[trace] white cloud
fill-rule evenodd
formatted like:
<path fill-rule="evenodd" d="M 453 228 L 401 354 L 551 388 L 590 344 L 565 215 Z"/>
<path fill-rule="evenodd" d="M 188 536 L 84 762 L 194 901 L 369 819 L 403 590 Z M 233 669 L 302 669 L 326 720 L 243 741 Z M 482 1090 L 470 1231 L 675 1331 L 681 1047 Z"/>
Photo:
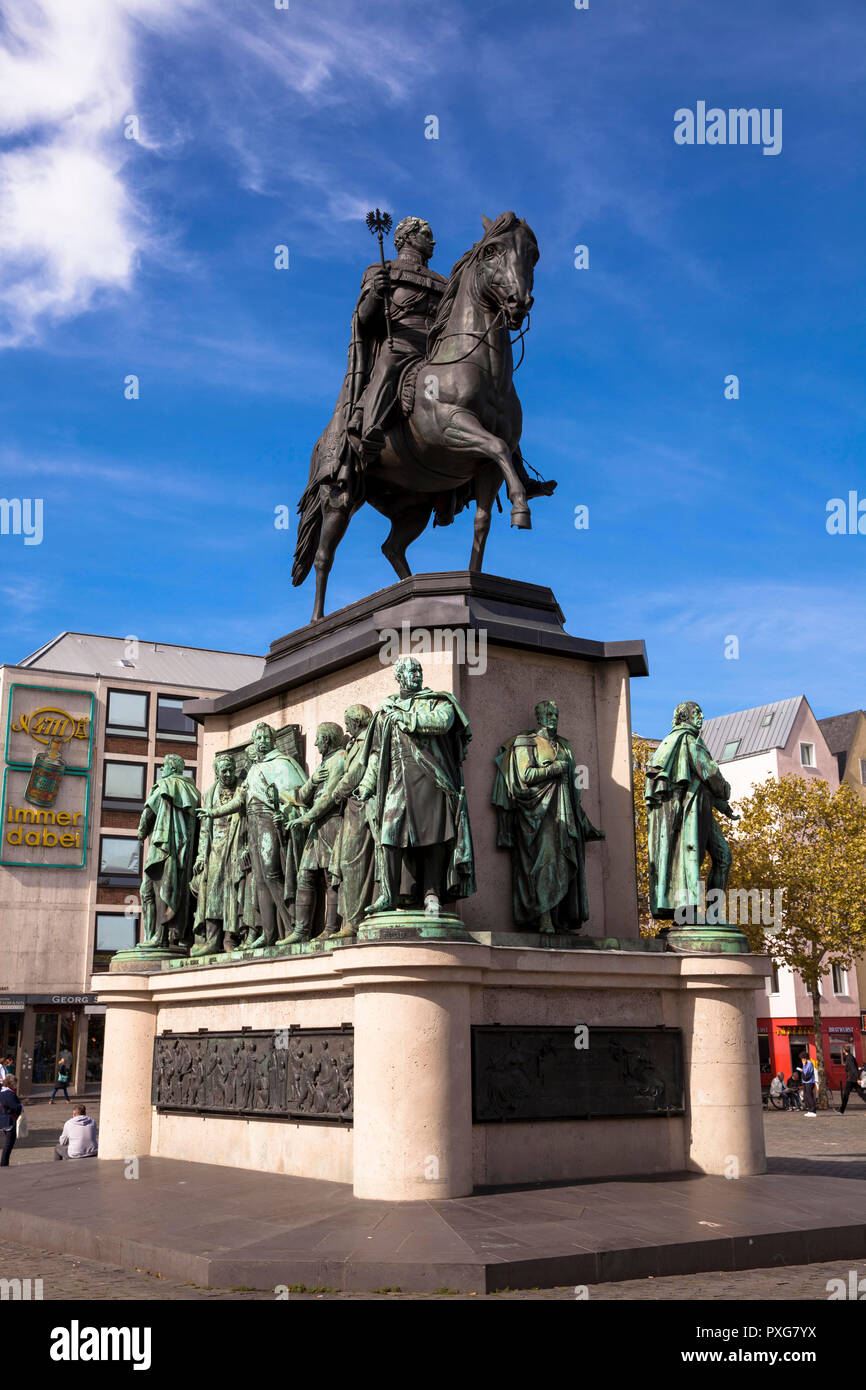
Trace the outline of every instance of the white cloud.
<path fill-rule="evenodd" d="M 4 45 L 0 50 L 0 130 L 14 141 L 0 160 L 0 345 L 8 346 L 33 340 L 42 324 L 86 309 L 99 289 L 128 286 L 136 254 L 147 233 L 120 175 L 129 150 L 121 128 L 132 98 L 130 15 L 153 12 L 156 0 L 127 0 L 124 4 L 99 0 L 30 0 L 26 7 L 0 0 Z"/>
<path fill-rule="evenodd" d="M 183 139 L 175 126 L 163 140 L 154 126 L 170 128 L 174 120 L 162 106 L 164 64 L 176 71 L 186 40 L 193 39 L 185 106 L 203 111 L 209 146 L 233 150 L 246 187 L 265 193 L 275 172 L 285 173 L 285 149 L 273 147 L 269 126 L 281 93 L 292 92 L 306 108 L 341 104 L 350 110 L 371 85 L 391 101 L 404 97 L 411 78 L 435 65 L 430 44 L 408 33 L 401 5 L 383 0 L 378 14 L 358 16 L 357 7 L 338 3 L 327 13 L 280 11 L 252 0 L 231 0 L 231 5 L 201 0 L 0 0 L 0 132 L 9 142 L 0 159 L 0 348 L 38 342 L 52 324 L 91 308 L 102 294 L 128 290 L 142 254 L 167 254 L 164 232 L 130 190 L 130 173 L 143 147 L 166 155 Z M 366 204 L 356 191 L 326 190 L 326 173 L 311 173 L 317 160 L 308 158 L 297 177 L 325 197 L 329 218 L 355 218 Z M 140 141 L 124 139 L 124 121 L 129 114 L 141 117 Z M 155 64 L 152 37 L 165 41 Z"/>

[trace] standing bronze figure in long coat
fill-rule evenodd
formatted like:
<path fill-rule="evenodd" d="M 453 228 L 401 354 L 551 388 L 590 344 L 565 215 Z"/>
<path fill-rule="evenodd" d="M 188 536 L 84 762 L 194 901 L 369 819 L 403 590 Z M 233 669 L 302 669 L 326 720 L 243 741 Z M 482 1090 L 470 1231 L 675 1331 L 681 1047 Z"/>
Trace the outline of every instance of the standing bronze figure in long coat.
<path fill-rule="evenodd" d="M 321 885 L 325 898 L 325 919 L 323 935 L 328 936 L 336 932 L 338 895 L 330 874 L 333 847 L 340 827 L 341 811 L 333 793 L 344 772 L 343 731 L 338 724 L 328 721 L 318 725 L 315 744 L 321 756 L 320 765 L 306 782 L 289 796 L 291 805 L 282 812 L 282 819 L 292 838 L 291 853 L 287 853 L 287 897 L 294 896 L 296 925 L 284 945 L 310 941 L 317 902 L 317 888 Z M 294 861 L 300 847 L 296 868 Z"/>
<path fill-rule="evenodd" d="M 202 819 L 197 855 L 191 887 L 197 899 L 194 926 L 197 943 L 190 952 L 192 956 L 210 955 L 238 945 L 243 934 L 255 925 L 255 907 L 249 876 L 249 856 L 246 815 L 239 810 L 226 817 Z M 208 810 L 226 805 L 235 795 L 238 780 L 234 756 L 230 753 L 221 753 L 214 760 L 214 770 L 217 780 L 204 794 L 203 808 Z"/>
<path fill-rule="evenodd" d="M 471 733 L 468 722 L 455 697 L 449 692 L 424 689 L 422 667 L 414 657 L 400 657 L 394 667 L 400 694 L 387 697 L 369 726 L 364 749 L 365 772 L 357 791 L 361 801 L 373 797 L 372 820 L 381 892 L 371 910 L 384 911 L 397 907 L 400 899 L 415 905 L 422 896 L 426 913 L 437 916 L 441 900 L 467 897 L 475 891 L 474 860 L 462 768 Z"/>
<path fill-rule="evenodd" d="M 365 913 L 375 898 L 375 848 L 370 820 L 371 802 L 361 802 L 356 793 L 365 769 L 363 754 L 367 729 L 372 719 L 372 711 L 365 705 L 355 704 L 345 710 L 346 728 L 351 740 L 345 751 L 345 771 L 334 793 L 334 799 L 343 811 L 331 858 L 331 879 L 338 893 L 338 912 L 343 924 L 332 936 L 346 938 L 355 936 Z"/>
<path fill-rule="evenodd" d="M 189 946 L 191 937 L 191 917 L 190 881 L 194 864 L 197 829 L 196 811 L 200 803 L 199 794 L 193 782 L 184 775 L 184 759 L 176 754 L 167 754 L 158 779 L 149 794 L 139 822 L 138 837 L 140 841 L 149 840 L 143 871 L 141 898 L 144 933 L 143 946 L 153 948 L 184 948 Z"/>
<path fill-rule="evenodd" d="M 708 888 L 726 890 L 731 862 L 731 850 L 713 815 L 714 807 L 730 818 L 736 819 L 729 802 L 731 788 L 700 736 L 703 712 L 695 701 L 679 703 L 674 712 L 672 729 L 655 751 L 647 767 L 645 797 L 648 816 L 648 839 L 650 910 L 654 919 L 673 919 L 677 908 L 696 908 L 701 902 L 701 864 L 707 852 L 712 862 Z"/>
<path fill-rule="evenodd" d="M 498 750 L 492 801 L 499 813 L 498 847 L 511 850 L 514 922 L 519 927 L 545 933 L 575 931 L 590 917 L 585 868 L 585 844 L 605 839 L 604 832 L 595 829 L 582 808 L 575 758 L 569 741 L 558 733 L 558 707 L 554 701 L 541 701 L 536 707 L 537 730 L 517 735 Z"/>

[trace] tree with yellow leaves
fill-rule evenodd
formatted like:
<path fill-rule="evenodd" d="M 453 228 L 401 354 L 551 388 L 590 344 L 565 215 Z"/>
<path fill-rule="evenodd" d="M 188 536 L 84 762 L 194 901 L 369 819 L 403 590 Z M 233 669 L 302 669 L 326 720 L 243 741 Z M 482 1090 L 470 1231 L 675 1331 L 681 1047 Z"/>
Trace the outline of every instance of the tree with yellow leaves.
<path fill-rule="evenodd" d="M 649 901 L 649 874 L 647 810 L 645 801 L 646 767 L 656 745 L 637 736 L 633 736 L 632 744 L 633 758 L 635 844 L 636 858 L 639 927 L 641 935 L 654 936 L 660 928 L 651 916 Z"/>
<path fill-rule="evenodd" d="M 740 924 L 753 950 L 770 954 L 776 962 L 799 972 L 812 1000 L 820 1106 L 827 1106 L 826 1074 L 822 1039 L 820 980 L 835 965 L 847 970 L 866 949 L 866 806 L 846 783 L 832 791 L 825 780 L 787 776 L 767 778 L 737 805 L 742 818 L 729 836 L 733 857 L 728 889 L 771 893 L 781 888 L 781 919 L 768 926 L 754 921 Z"/>

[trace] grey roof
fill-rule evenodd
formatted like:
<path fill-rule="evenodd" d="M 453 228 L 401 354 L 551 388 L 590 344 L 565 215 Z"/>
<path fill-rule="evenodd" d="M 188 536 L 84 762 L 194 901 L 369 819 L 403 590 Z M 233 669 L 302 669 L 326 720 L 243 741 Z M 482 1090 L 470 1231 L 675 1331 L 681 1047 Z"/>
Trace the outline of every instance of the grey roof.
<path fill-rule="evenodd" d="M 739 758 L 786 746 L 796 717 L 805 696 L 801 696 L 705 720 L 701 730 L 701 737 L 715 759 L 719 761 L 726 745 L 740 740 L 735 756 Z M 766 726 L 763 721 L 768 714 L 773 716 Z"/>
<path fill-rule="evenodd" d="M 828 717 L 818 721 L 830 750 L 834 754 L 848 751 L 851 747 L 859 718 L 866 712 L 858 709 L 849 713 Z"/>
<path fill-rule="evenodd" d="M 17 664 L 22 667 L 130 680 L 198 690 L 230 691 L 258 679 L 264 670 L 264 657 L 149 641 L 139 639 L 137 652 L 129 655 L 128 638 L 64 632 Z"/>

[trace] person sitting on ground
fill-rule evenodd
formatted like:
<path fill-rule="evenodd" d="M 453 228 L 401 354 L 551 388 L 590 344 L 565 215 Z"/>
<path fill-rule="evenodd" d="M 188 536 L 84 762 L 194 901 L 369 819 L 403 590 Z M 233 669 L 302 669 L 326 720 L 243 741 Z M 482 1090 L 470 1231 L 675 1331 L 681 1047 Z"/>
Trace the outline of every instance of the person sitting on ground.
<path fill-rule="evenodd" d="M 74 1159 L 97 1156 L 98 1150 L 98 1133 L 95 1121 L 86 1114 L 86 1108 L 82 1103 L 74 1107 L 72 1118 L 66 1121 L 54 1151 L 55 1160 Z"/>
<path fill-rule="evenodd" d="M 799 1069 L 795 1068 L 789 1077 L 787 1083 L 787 1096 L 788 1108 L 792 1110 L 801 1109 L 800 1092 L 801 1079 Z"/>
<path fill-rule="evenodd" d="M 3 1133 L 4 1142 L 0 1162 L 0 1166 L 8 1166 L 10 1155 L 17 1138 L 17 1121 L 22 1112 L 23 1106 L 17 1095 L 17 1079 L 11 1073 L 7 1073 L 0 1090 L 0 1129 Z"/>
<path fill-rule="evenodd" d="M 785 1086 L 783 1073 L 779 1072 L 773 1078 L 770 1084 L 769 1090 L 770 1096 L 773 1100 L 782 1100 L 783 1104 L 783 1109 L 787 1109 L 787 1101 L 785 1097 Z"/>

